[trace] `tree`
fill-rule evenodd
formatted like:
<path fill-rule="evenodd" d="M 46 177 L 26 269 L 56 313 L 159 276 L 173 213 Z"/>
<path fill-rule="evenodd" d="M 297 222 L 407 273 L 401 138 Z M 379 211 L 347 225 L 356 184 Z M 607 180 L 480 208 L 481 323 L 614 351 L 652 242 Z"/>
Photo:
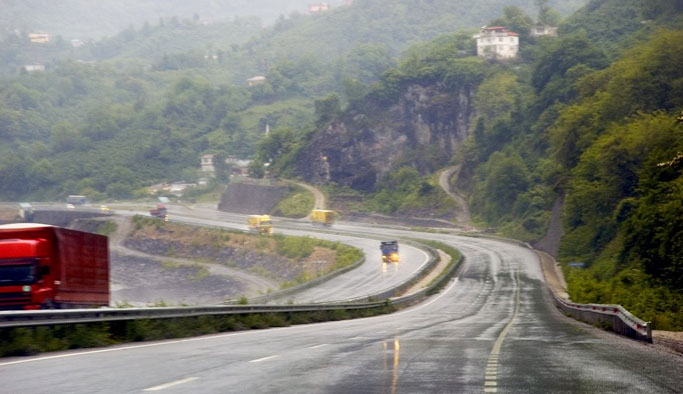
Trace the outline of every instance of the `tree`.
<path fill-rule="evenodd" d="M 249 176 L 253 178 L 260 179 L 264 177 L 265 175 L 265 168 L 262 162 L 255 160 L 249 164 L 248 170 Z"/>
<path fill-rule="evenodd" d="M 232 170 L 232 166 L 226 162 L 227 156 L 225 152 L 221 152 L 214 155 L 213 159 L 213 163 L 215 171 L 215 176 L 217 181 L 223 183 L 228 183 L 229 181 L 230 174 Z"/>
<path fill-rule="evenodd" d="M 339 98 L 337 94 L 333 93 L 321 99 L 315 100 L 314 104 L 315 110 L 315 115 L 317 119 L 317 123 L 320 125 L 327 123 L 334 119 L 341 111 L 341 106 Z"/>

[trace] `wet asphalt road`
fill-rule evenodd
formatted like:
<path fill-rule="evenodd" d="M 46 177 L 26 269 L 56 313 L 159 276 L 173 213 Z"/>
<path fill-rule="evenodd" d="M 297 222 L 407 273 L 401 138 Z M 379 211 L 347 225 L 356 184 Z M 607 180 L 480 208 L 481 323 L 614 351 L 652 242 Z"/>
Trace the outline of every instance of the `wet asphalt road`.
<path fill-rule="evenodd" d="M 425 302 L 395 314 L 364 319 L 215 335 L 183 340 L 148 343 L 90 351 L 66 352 L 30 358 L 4 359 L 0 362 L 0 391 L 10 393 L 135 393 L 150 391 L 165 393 L 605 393 L 674 393 L 683 391 L 683 358 L 656 350 L 652 347 L 597 330 L 560 315 L 550 303 L 536 256 L 524 248 L 496 241 L 430 234 L 460 248 L 466 259 L 461 275 L 437 295 Z"/>

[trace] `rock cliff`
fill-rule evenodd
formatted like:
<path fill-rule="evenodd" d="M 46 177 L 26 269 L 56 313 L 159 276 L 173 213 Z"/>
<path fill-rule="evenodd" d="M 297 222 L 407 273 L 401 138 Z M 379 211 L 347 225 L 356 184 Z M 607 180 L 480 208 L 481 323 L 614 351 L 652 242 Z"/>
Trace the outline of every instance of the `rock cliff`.
<path fill-rule="evenodd" d="M 302 151 L 299 158 L 297 172 L 309 182 L 318 184 L 335 183 L 367 191 L 372 191 L 389 171 L 403 165 L 411 165 L 426 174 L 444 166 L 469 134 L 469 126 L 474 115 L 473 100 L 474 92 L 469 89 L 453 91 L 440 84 L 426 86 L 411 84 L 403 89 L 397 101 L 391 105 L 382 105 L 369 99 L 349 110 L 314 134 L 310 142 Z"/>

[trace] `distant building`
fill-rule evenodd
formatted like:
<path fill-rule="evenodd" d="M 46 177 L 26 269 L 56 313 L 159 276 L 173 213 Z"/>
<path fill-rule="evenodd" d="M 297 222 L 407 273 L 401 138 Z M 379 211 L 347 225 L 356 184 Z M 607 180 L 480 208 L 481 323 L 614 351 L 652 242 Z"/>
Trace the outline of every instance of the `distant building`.
<path fill-rule="evenodd" d="M 189 188 L 198 186 L 196 183 L 191 183 L 185 182 L 179 181 L 181 182 L 174 182 L 170 184 L 164 183 L 156 184 L 147 188 L 147 192 L 150 194 L 171 193 L 181 197 L 183 191 Z"/>
<path fill-rule="evenodd" d="M 34 43 L 48 43 L 50 39 L 50 35 L 47 33 L 30 33 L 29 36 L 30 41 Z"/>
<path fill-rule="evenodd" d="M 266 78 L 265 76 L 255 76 L 251 78 L 250 78 L 247 80 L 248 86 L 252 86 L 261 85 L 265 83 L 267 79 Z"/>
<path fill-rule="evenodd" d="M 309 13 L 319 13 L 330 10 L 329 9 L 329 4 L 327 3 L 319 3 L 315 4 L 309 4 L 308 7 Z"/>
<path fill-rule="evenodd" d="M 72 47 L 75 48 L 81 47 L 85 45 L 85 43 L 80 39 L 71 39 L 70 42 Z"/>
<path fill-rule="evenodd" d="M 474 36 L 477 43 L 477 56 L 488 58 L 492 58 L 509 59 L 516 58 L 519 48 L 519 36 L 516 32 L 509 31 L 506 27 L 498 26 L 489 27 L 485 26 L 481 28 L 480 33 Z"/>
<path fill-rule="evenodd" d="M 170 185 L 170 189 L 167 191 L 169 191 L 174 194 L 178 195 L 182 195 L 183 191 L 189 188 L 195 187 L 198 185 L 195 183 L 191 183 L 179 181 L 180 182 L 174 182 Z"/>
<path fill-rule="evenodd" d="M 214 155 L 212 154 L 207 154 L 202 156 L 201 157 L 201 171 L 206 172 L 211 172 L 211 173 L 215 172 L 215 168 L 213 162 Z"/>
<path fill-rule="evenodd" d="M 44 72 L 46 68 L 45 69 L 45 65 L 37 64 L 33 64 L 31 65 L 24 65 L 24 70 L 28 72 Z"/>
<path fill-rule="evenodd" d="M 250 160 L 244 160 L 240 159 L 235 156 L 229 156 L 226 160 L 227 164 L 231 165 L 233 175 L 241 175 L 245 176 L 248 175 L 249 164 L 250 165 L 252 161 Z"/>
<path fill-rule="evenodd" d="M 530 35 L 535 37 L 544 36 L 557 36 L 557 27 L 547 26 L 533 26 L 530 31 Z"/>

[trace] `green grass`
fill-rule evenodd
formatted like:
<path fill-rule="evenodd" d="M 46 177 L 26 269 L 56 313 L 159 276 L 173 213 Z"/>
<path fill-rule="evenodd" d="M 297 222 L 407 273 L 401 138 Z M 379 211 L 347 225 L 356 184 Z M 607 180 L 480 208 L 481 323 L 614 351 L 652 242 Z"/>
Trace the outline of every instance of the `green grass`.
<path fill-rule="evenodd" d="M 107 236 L 110 236 L 117 231 L 117 225 L 115 222 L 111 221 L 103 221 L 98 227 L 96 231 L 99 234 Z"/>
<path fill-rule="evenodd" d="M 302 218 L 308 215 L 314 207 L 314 196 L 309 192 L 298 186 L 290 185 L 290 192 L 274 209 L 273 214 L 277 216 L 282 216 L 290 218 Z"/>

